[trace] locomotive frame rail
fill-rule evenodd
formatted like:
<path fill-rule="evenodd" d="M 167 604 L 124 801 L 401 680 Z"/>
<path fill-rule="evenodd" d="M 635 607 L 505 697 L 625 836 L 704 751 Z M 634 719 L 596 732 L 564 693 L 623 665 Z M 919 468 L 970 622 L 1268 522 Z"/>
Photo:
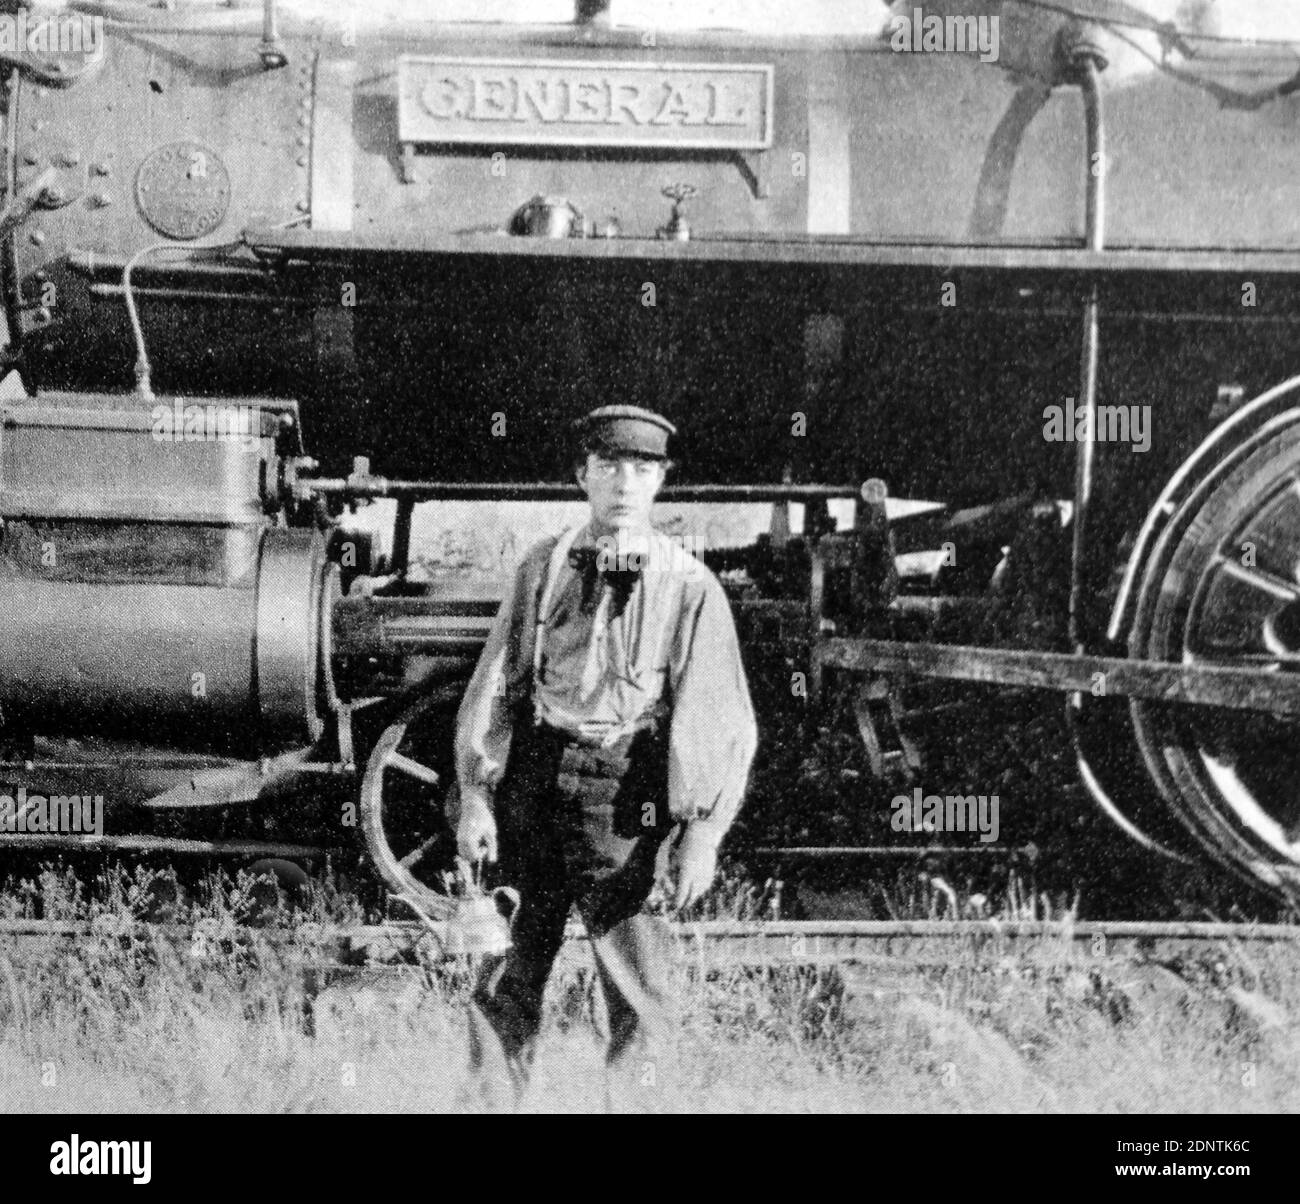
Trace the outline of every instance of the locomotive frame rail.
<path fill-rule="evenodd" d="M 819 640 L 812 657 L 821 667 L 877 674 L 895 674 L 1042 689 L 1071 693 L 1090 693 L 1100 676 L 1106 696 L 1141 697 L 1171 703 L 1300 714 L 1300 677 L 1260 669 L 1181 664 L 1115 657 L 969 646 L 843 638 Z"/>

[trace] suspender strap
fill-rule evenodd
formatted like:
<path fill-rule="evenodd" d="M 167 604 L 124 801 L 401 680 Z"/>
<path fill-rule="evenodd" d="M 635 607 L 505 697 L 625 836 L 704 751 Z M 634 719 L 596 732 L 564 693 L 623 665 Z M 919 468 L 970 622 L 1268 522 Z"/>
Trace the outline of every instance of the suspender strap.
<path fill-rule="evenodd" d="M 531 694 L 534 710 L 534 722 L 540 722 L 537 700 L 537 689 L 539 682 L 542 662 L 545 622 L 550 613 L 561 570 L 567 562 L 569 553 L 578 538 L 586 528 L 586 523 L 568 529 L 561 534 L 549 559 L 540 592 L 534 630 L 532 687 Z"/>

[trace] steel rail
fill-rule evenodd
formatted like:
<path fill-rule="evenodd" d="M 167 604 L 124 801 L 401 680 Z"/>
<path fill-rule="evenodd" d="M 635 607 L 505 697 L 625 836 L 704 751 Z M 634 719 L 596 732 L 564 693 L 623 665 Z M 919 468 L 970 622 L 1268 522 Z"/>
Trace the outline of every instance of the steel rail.
<path fill-rule="evenodd" d="M 742 851 L 755 856 L 792 857 L 898 857 L 961 856 L 973 854 L 1032 857 L 1039 852 L 1034 846 L 996 845 L 985 843 L 968 845 L 831 846 L 804 845 L 800 846 L 758 846 Z"/>
<path fill-rule="evenodd" d="M 1273 950 L 1300 955 L 1300 925 L 1203 922 L 1087 922 L 980 920 L 797 921 L 713 920 L 674 923 L 678 961 L 703 969 L 900 963 L 940 967 L 988 955 L 1054 962 L 1103 957 L 1160 960 Z M 24 945 L 48 950 L 72 941 L 146 939 L 194 945 L 197 935 L 217 957 L 223 946 L 278 956 L 282 960 L 311 967 L 388 965 L 410 955 L 429 934 L 421 924 L 411 921 L 352 927 L 306 924 L 287 929 L 246 927 L 224 929 L 216 925 L 93 924 L 79 921 L 1 920 L 0 950 L 18 954 Z M 570 923 L 561 963 L 580 966 L 587 956 L 582 925 Z"/>
<path fill-rule="evenodd" d="M 12 850 L 57 849 L 91 854 L 118 851 L 149 853 L 162 852 L 191 856 L 228 856 L 274 857 L 306 860 L 323 858 L 336 849 L 319 846 L 285 842 L 231 839 L 210 840 L 166 837 L 147 834 L 76 834 L 10 831 L 0 828 L 0 847 Z"/>

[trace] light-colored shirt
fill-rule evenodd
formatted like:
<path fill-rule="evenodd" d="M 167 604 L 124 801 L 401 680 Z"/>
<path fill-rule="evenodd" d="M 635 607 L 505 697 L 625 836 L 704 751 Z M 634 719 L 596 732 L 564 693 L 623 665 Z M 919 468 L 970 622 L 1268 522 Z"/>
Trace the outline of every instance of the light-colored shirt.
<path fill-rule="evenodd" d="M 603 584 L 594 607 L 583 611 L 583 574 L 568 563 L 567 548 L 592 546 L 588 530 L 545 540 L 527 553 L 499 610 L 457 717 L 456 760 L 461 789 L 494 792 L 503 777 L 516 721 L 537 718 L 564 731 L 617 735 L 657 715 L 668 725 L 668 804 L 671 814 L 720 842 L 740 807 L 756 746 L 756 725 L 730 607 L 721 585 L 707 567 L 659 532 L 650 534 L 639 579 L 618 614 L 612 587 Z"/>

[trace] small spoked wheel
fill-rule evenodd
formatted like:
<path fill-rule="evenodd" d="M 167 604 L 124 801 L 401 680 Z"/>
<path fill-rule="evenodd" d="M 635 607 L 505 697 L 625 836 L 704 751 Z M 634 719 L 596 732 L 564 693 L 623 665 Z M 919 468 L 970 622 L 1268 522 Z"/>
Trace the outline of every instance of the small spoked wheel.
<path fill-rule="evenodd" d="M 1300 426 L 1295 424 L 1255 451 L 1174 519 L 1147 567 L 1130 642 L 1130 653 L 1190 665 L 1254 667 L 1275 674 L 1300 673 Z M 1289 894 L 1300 885 L 1300 723 L 1291 717 L 1227 708 L 1165 706 L 1155 701 L 1134 699 L 1130 707 L 1143 758 L 1166 803 L 1212 853 L 1250 881 Z"/>
<path fill-rule="evenodd" d="M 393 894 L 414 901 L 431 919 L 446 919 L 455 908 L 447 887 L 447 871 L 454 861 L 454 837 L 445 821 L 443 801 L 454 778 L 449 756 L 455 707 L 463 691 L 459 685 L 438 688 L 412 702 L 380 735 L 369 758 L 360 789 L 361 820 L 367 848 L 380 875 Z"/>

